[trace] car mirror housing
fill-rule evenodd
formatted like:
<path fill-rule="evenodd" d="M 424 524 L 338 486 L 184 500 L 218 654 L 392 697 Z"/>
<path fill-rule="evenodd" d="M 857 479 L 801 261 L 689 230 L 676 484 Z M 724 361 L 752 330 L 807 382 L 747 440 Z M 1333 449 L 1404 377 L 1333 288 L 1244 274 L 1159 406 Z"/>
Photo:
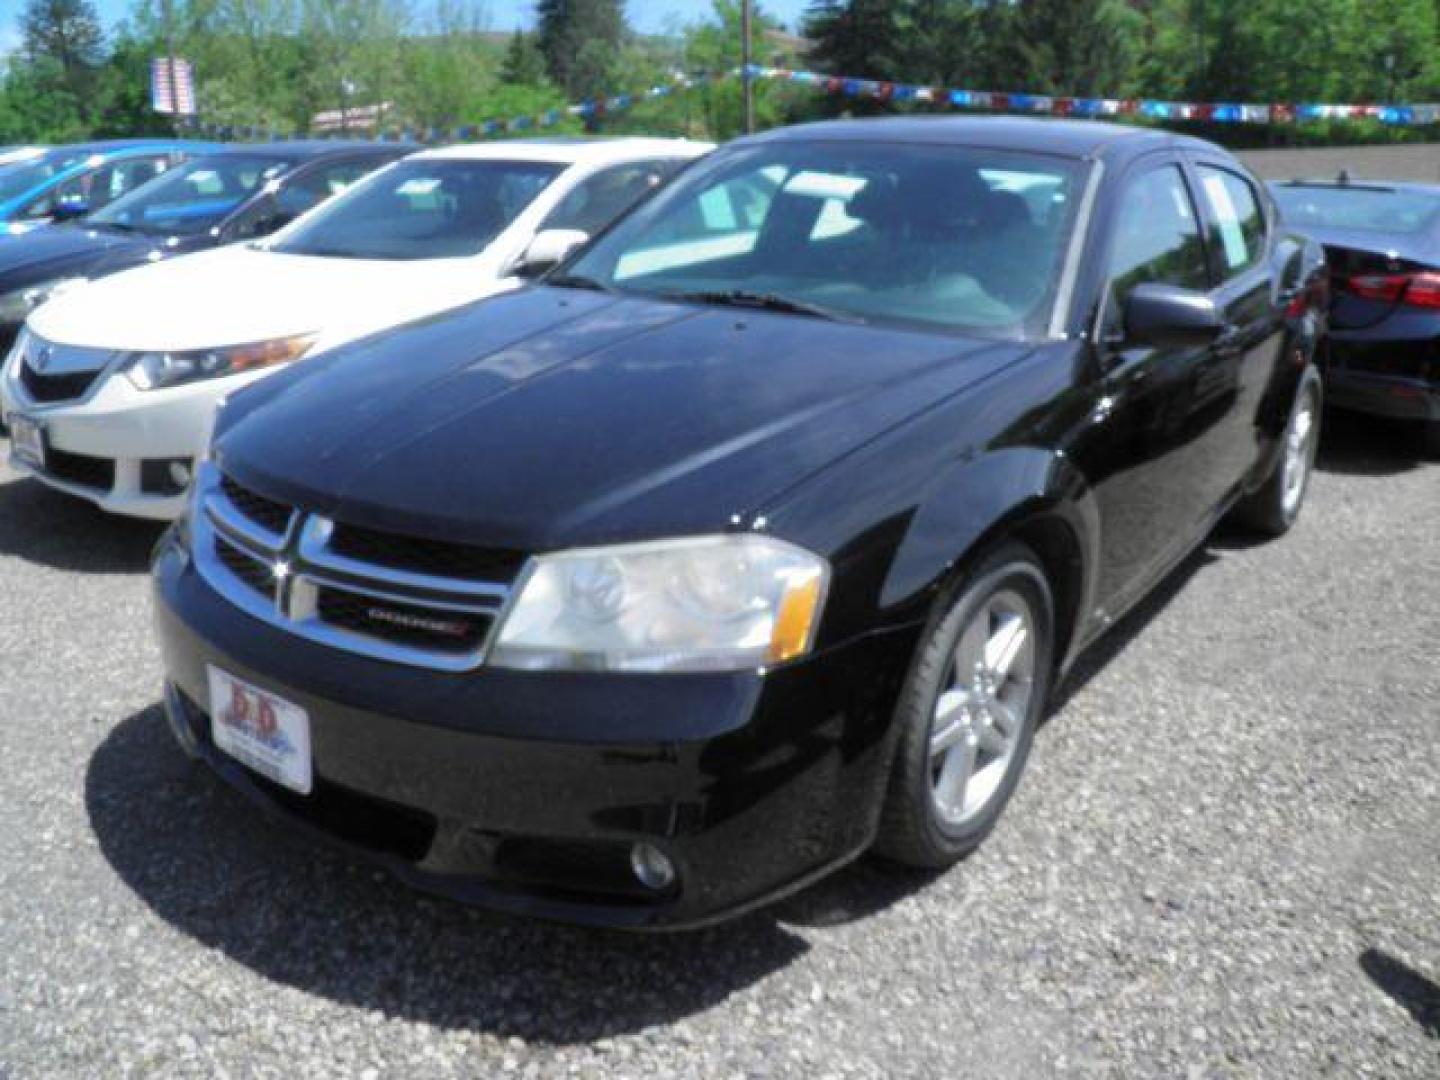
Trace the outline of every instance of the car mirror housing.
<path fill-rule="evenodd" d="M 51 213 L 52 221 L 58 222 L 72 220 L 85 215 L 89 210 L 89 204 L 83 197 L 75 196 L 70 196 L 59 199 L 54 206 Z"/>
<path fill-rule="evenodd" d="M 1200 347 L 1213 343 L 1224 332 L 1224 320 L 1215 303 L 1206 295 L 1189 289 L 1158 283 L 1147 283 L 1136 286 L 1127 296 L 1124 303 L 1124 344 L 1166 348 Z"/>
<path fill-rule="evenodd" d="M 589 235 L 585 231 L 568 229 L 551 229 L 540 231 L 535 235 L 516 265 L 515 272 L 524 277 L 536 277 L 554 268 L 578 247 L 588 241 Z"/>

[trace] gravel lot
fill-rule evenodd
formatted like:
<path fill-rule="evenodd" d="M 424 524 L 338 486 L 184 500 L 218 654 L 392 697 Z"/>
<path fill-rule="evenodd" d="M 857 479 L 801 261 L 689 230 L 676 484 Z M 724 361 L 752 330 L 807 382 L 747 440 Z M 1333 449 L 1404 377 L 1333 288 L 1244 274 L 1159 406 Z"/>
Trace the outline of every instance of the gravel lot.
<path fill-rule="evenodd" d="M 504 919 L 418 896 L 271 826 L 174 750 L 160 715 L 144 566 L 156 529 L 110 519 L 0 469 L 0 863 L 0 1077 L 165 1076 L 888 1076 L 970 1072 L 973 1076 L 1440 1076 L 1440 465 L 1419 465 L 1383 425 L 1333 421 L 1306 516 L 1290 538 L 1262 547 L 1218 537 L 1100 647 L 1039 736 L 1025 785 L 989 845 L 943 877 L 905 877 L 866 862 L 761 915 L 698 934 L 636 938 Z"/>

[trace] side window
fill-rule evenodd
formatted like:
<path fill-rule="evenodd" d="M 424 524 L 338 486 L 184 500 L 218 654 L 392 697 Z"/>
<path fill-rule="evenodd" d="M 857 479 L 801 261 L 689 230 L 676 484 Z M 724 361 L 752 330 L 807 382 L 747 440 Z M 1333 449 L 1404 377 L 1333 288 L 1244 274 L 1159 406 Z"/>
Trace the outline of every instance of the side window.
<path fill-rule="evenodd" d="M 290 217 L 297 216 L 333 195 L 338 194 L 374 168 L 378 163 L 359 161 L 343 161 L 311 170 L 282 186 L 277 198 L 280 209 Z"/>
<path fill-rule="evenodd" d="M 1130 181 L 1123 192 L 1109 262 L 1109 277 L 1113 300 L 1120 301 L 1139 284 L 1160 283 L 1198 290 L 1208 290 L 1209 282 L 1202 236 L 1195 209 L 1179 166 L 1170 165 L 1153 169 Z"/>
<path fill-rule="evenodd" d="M 127 159 L 102 168 L 93 175 L 89 186 L 88 209 L 92 211 L 100 208 L 122 195 L 158 176 L 168 168 L 170 162 L 168 156 L 159 156 Z"/>
<path fill-rule="evenodd" d="M 593 235 L 663 181 L 673 169 L 673 163 L 662 160 L 630 163 L 601 170 L 582 181 L 559 203 L 542 225 L 542 229 L 574 229 Z"/>
<path fill-rule="evenodd" d="M 1212 235 L 1227 279 L 1238 275 L 1259 263 L 1264 257 L 1267 227 L 1264 213 L 1256 193 L 1250 182 L 1236 173 L 1206 165 L 1199 165 L 1197 169 L 1212 223 Z"/>

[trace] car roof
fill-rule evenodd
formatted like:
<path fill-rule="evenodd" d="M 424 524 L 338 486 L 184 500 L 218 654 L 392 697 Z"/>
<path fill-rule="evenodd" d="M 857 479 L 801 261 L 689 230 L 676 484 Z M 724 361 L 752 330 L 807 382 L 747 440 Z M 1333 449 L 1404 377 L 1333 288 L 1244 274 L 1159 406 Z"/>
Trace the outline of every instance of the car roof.
<path fill-rule="evenodd" d="M 665 157 L 696 157 L 713 150 L 713 144 L 684 139 L 642 138 L 585 139 L 538 138 L 455 145 L 421 151 L 413 156 L 426 159 L 471 160 L 501 160 L 556 163 L 561 165 L 598 164 L 650 156 Z"/>
<path fill-rule="evenodd" d="M 1159 129 L 1128 126 L 1100 121 L 1001 116 L 919 116 L 823 121 L 776 129 L 741 141 L 877 141 L 984 147 L 994 149 L 1038 152 L 1077 158 L 1133 156 L 1156 149 L 1167 148 L 1215 151 L 1220 149 L 1207 141 Z"/>
<path fill-rule="evenodd" d="M 405 154 L 407 149 L 398 144 L 359 140 L 283 140 L 271 142 L 233 143 L 217 147 L 205 156 L 260 154 L 293 162 L 333 156 L 368 155 L 383 157 L 393 157 Z"/>

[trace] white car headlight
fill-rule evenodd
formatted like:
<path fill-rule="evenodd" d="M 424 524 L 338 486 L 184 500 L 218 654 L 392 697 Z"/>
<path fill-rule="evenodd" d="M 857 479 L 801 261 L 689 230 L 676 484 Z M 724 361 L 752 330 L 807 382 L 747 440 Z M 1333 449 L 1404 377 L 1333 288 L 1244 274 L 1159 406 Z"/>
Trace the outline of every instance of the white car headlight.
<path fill-rule="evenodd" d="M 87 282 L 86 278 L 73 276 L 40 282 L 5 294 L 0 295 L 0 324 L 22 323 L 33 310 L 49 299 L 69 289 Z"/>
<path fill-rule="evenodd" d="M 315 340 L 314 335 L 300 335 L 211 349 L 169 352 L 145 352 L 133 354 L 124 368 L 125 374 L 138 389 L 147 390 L 167 388 L 197 381 L 229 375 L 290 362 L 303 356 Z"/>
<path fill-rule="evenodd" d="M 537 557 L 518 586 L 520 590 L 500 629 L 489 663 L 502 667 L 537 670 L 646 671 L 717 671 L 762 667 L 803 656 L 812 646 L 828 584 L 829 566 L 824 559 L 778 539 L 757 535 L 727 535 L 579 550 Z"/>

